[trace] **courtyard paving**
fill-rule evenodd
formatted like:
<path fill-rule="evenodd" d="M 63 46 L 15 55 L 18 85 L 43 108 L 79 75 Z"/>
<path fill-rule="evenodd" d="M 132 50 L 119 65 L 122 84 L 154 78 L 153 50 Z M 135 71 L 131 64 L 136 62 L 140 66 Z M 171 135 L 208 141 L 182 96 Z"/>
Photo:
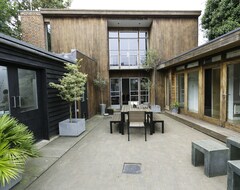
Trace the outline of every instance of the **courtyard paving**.
<path fill-rule="evenodd" d="M 46 145 L 41 148 L 42 157 L 36 159 L 32 159 L 27 163 L 26 170 L 21 183 L 14 188 L 14 190 L 26 189 L 29 190 L 118 190 L 202 190 L 206 189 L 211 190 L 225 190 L 227 187 L 227 175 L 209 178 L 204 175 L 204 170 L 203 166 L 195 167 L 191 164 L 191 144 L 193 140 L 211 139 L 224 145 L 223 143 L 215 139 L 164 115 L 162 115 L 165 122 L 165 133 L 161 134 L 160 125 L 156 130 L 156 134 L 147 136 L 147 142 L 144 141 L 144 130 L 132 129 L 131 141 L 127 141 L 127 135 L 120 135 L 115 127 L 112 135 L 109 131 L 109 123 L 111 116 L 105 117 L 98 115 L 87 121 L 87 130 L 80 137 L 58 137 Z M 129 174 L 123 173 L 123 167 L 124 163 L 141 163 L 141 172 L 138 174 Z"/>

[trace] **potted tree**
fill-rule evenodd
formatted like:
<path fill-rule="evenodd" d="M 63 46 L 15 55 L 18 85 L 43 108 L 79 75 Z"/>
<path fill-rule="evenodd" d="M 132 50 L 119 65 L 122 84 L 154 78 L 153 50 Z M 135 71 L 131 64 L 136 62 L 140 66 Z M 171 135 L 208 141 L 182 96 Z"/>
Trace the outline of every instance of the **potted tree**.
<path fill-rule="evenodd" d="M 178 114 L 179 112 L 179 106 L 180 106 L 178 101 L 176 101 L 172 103 L 171 107 L 172 111 L 170 111 L 174 114 Z"/>
<path fill-rule="evenodd" d="M 101 96 L 101 100 L 100 109 L 101 115 L 104 115 L 105 114 L 106 104 L 103 103 L 103 92 L 107 85 L 107 81 L 101 76 L 99 72 L 98 72 L 96 80 L 95 78 L 94 81 L 93 80 L 95 86 L 97 86 L 99 88 Z"/>
<path fill-rule="evenodd" d="M 30 157 L 36 157 L 40 155 L 37 149 L 34 145 L 34 137 L 33 133 L 28 130 L 27 126 L 18 122 L 16 119 L 12 118 L 8 115 L 4 115 L 0 117 L 0 190 L 7 190 L 11 188 L 21 180 L 25 165 L 26 161 Z"/>
<path fill-rule="evenodd" d="M 162 111 L 160 110 L 160 106 L 155 105 L 156 99 L 156 86 L 155 88 L 156 82 L 156 74 L 157 66 L 159 65 L 160 59 L 159 55 L 158 54 L 155 50 L 148 50 L 146 53 L 146 58 L 144 59 L 142 64 L 144 68 L 148 71 L 152 70 L 152 82 L 150 83 L 152 88 L 153 88 L 152 92 L 153 94 L 153 98 L 151 107 L 154 111 L 158 112 Z"/>
<path fill-rule="evenodd" d="M 74 118 L 73 120 L 72 115 L 72 106 L 75 101 L 79 101 L 85 89 L 85 84 L 87 80 L 87 75 L 79 71 L 80 67 L 80 61 L 77 62 L 77 64 L 65 63 L 65 68 L 68 72 L 63 74 L 65 75 L 60 79 L 59 80 L 59 84 L 56 84 L 52 82 L 48 84 L 53 88 L 57 89 L 60 93 L 58 94 L 61 98 L 69 103 L 69 119 L 67 119 L 59 123 L 59 135 L 62 136 L 78 136 L 83 132 L 85 131 L 85 119 Z"/>

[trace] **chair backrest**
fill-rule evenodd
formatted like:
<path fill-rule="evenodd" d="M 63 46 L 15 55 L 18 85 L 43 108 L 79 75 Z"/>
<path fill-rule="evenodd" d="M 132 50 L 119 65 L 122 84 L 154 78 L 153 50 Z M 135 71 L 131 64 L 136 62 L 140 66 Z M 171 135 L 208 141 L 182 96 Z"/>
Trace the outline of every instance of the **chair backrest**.
<path fill-rule="evenodd" d="M 145 112 L 143 111 L 129 111 L 129 122 L 145 122 Z"/>
<path fill-rule="evenodd" d="M 128 101 L 128 105 L 131 106 L 135 105 L 138 106 L 139 104 L 139 102 L 137 101 Z"/>

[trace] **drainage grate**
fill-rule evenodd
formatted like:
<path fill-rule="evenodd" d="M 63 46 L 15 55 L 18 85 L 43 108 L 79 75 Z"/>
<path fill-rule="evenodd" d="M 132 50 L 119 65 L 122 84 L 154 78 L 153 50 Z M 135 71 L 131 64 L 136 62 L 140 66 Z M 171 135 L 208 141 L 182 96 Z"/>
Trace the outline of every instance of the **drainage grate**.
<path fill-rule="evenodd" d="M 123 167 L 123 171 L 121 172 L 128 174 L 140 174 L 141 172 L 141 163 L 124 163 Z"/>

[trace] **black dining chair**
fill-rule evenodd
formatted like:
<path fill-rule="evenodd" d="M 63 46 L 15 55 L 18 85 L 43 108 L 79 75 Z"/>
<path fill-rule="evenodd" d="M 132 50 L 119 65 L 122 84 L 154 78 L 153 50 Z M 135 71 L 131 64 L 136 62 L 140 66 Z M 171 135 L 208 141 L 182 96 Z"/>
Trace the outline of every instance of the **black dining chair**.
<path fill-rule="evenodd" d="M 147 132 L 146 119 L 145 112 L 143 111 L 129 111 L 128 116 L 128 141 L 130 141 L 130 128 L 141 128 L 145 129 L 145 141 L 147 141 Z"/>

